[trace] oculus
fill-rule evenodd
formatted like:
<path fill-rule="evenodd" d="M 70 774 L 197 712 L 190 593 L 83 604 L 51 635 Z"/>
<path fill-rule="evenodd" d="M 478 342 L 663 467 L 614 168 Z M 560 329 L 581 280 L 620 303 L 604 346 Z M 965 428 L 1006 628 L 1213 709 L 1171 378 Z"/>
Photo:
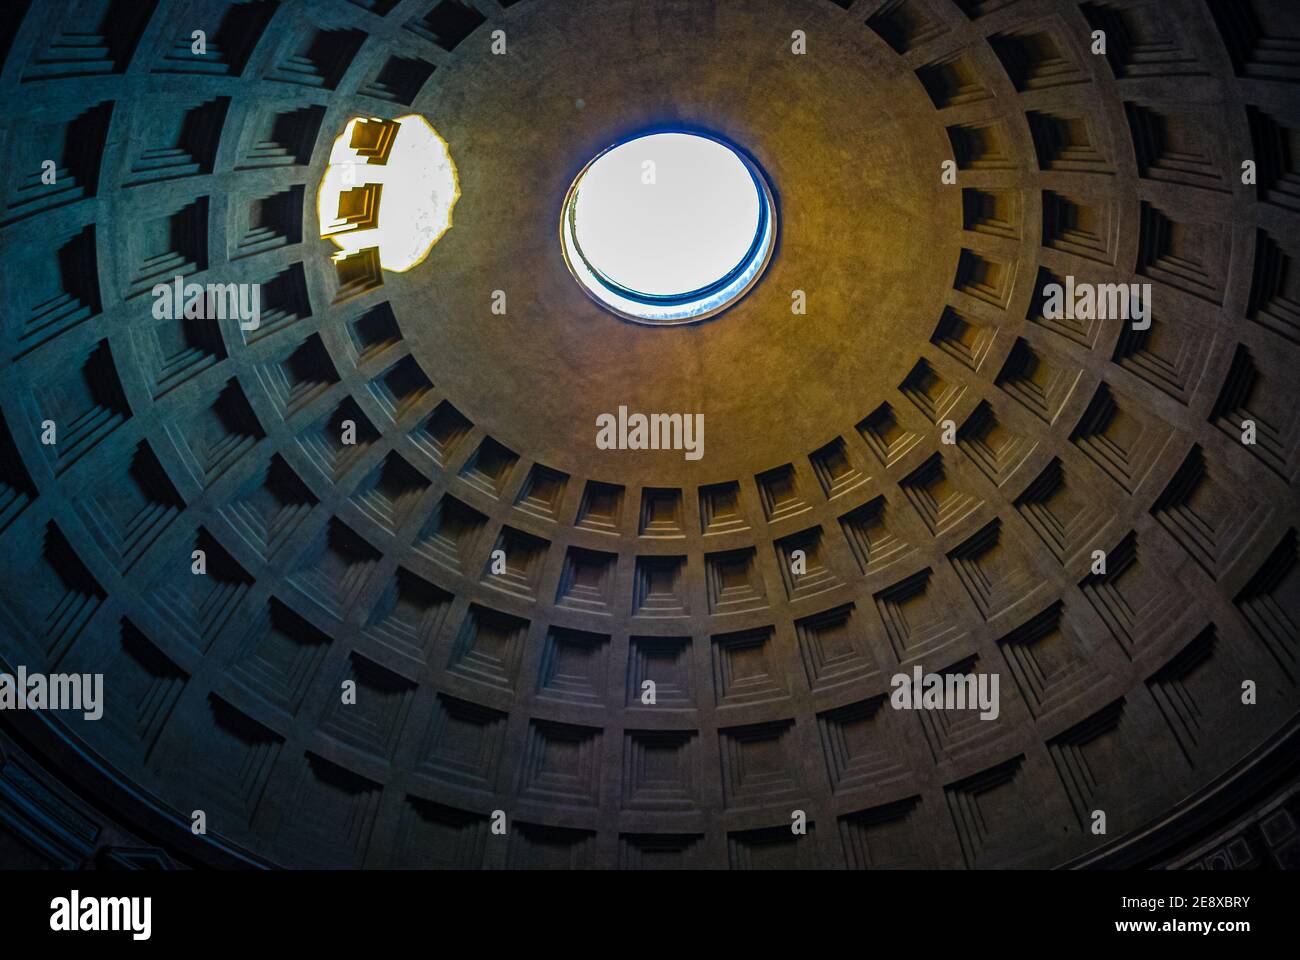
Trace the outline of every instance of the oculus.
<path fill-rule="evenodd" d="M 560 228 L 562 248 L 567 267 L 587 294 L 600 305 L 626 319 L 649 324 L 683 324 L 712 317 L 738 301 L 758 281 L 773 253 L 777 222 L 772 192 L 760 168 L 741 151 L 712 134 L 681 131 L 657 131 L 628 138 L 602 151 L 577 174 L 564 199 Z"/>

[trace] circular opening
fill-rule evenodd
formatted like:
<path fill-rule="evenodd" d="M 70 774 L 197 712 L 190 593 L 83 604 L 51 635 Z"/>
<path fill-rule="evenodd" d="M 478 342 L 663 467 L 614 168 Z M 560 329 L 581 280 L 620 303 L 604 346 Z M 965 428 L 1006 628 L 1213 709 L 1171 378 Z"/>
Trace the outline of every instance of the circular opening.
<path fill-rule="evenodd" d="M 577 175 L 565 199 L 561 221 L 562 250 L 568 267 L 589 296 L 614 313 L 639 322 L 662 324 L 686 323 L 712 316 L 734 303 L 755 283 L 772 254 L 776 223 L 771 191 L 757 166 L 732 146 L 711 135 L 677 131 L 649 133 L 630 138 L 602 151 Z"/>

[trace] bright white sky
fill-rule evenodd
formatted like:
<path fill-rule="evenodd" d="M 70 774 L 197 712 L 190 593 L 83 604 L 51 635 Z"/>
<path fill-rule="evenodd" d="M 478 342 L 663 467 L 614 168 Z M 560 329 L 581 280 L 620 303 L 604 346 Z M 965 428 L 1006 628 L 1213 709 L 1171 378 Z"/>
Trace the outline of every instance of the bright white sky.
<path fill-rule="evenodd" d="M 576 237 L 589 264 L 610 280 L 641 294 L 666 295 L 685 293 L 709 285 L 737 266 L 748 251 L 759 228 L 760 192 L 744 163 L 730 148 L 712 139 L 685 133 L 659 133 L 628 141 L 606 152 L 589 167 L 579 182 L 575 210 Z M 654 183 L 643 183 L 646 160 L 654 162 Z"/>

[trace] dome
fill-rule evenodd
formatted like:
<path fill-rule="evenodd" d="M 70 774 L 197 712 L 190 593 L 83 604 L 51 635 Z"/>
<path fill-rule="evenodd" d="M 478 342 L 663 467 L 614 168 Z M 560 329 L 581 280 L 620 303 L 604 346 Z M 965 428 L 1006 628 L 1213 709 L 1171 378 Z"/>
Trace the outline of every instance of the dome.
<path fill-rule="evenodd" d="M 30 3 L 0 12 L 4 141 L 12 175 L 0 187 L 0 675 L 102 677 L 102 710 L 5 710 L 0 724 L 0 821 L 62 823 L 56 845 L 0 835 L 7 863 L 66 866 L 133 858 L 194 866 L 864 868 L 1295 865 L 1282 832 L 1255 822 L 1295 808 L 1300 545 L 1297 534 L 1300 195 L 1297 14 L 1289 0 L 733 0 L 391 0 Z M 928 677 L 967 677 L 990 707 L 925 706 Z"/>

